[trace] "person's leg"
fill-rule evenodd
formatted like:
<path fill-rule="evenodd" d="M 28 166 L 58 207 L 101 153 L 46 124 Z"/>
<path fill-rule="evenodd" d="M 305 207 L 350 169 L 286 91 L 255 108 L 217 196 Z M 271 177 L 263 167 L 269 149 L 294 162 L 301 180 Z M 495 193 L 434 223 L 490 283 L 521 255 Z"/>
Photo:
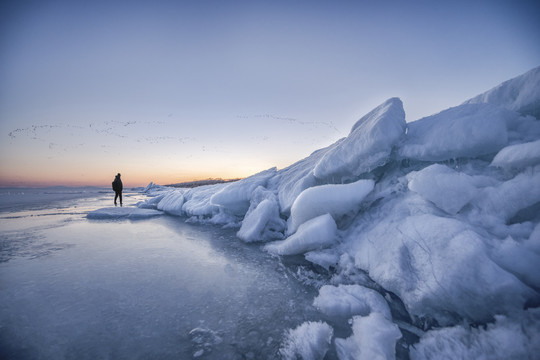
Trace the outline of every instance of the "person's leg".
<path fill-rule="evenodd" d="M 115 192 L 114 203 L 115 207 L 117 204 L 117 199 L 119 195 L 119 193 L 117 192 Z"/>

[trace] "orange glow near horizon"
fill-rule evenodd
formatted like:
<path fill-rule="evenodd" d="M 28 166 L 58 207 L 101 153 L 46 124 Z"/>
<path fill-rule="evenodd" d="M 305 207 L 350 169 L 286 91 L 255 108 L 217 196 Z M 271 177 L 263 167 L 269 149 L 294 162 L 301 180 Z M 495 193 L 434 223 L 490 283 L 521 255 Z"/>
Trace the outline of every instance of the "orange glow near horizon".
<path fill-rule="evenodd" d="M 71 172 L 67 169 L 60 171 L 51 169 L 48 171 L 37 171 L 40 175 L 36 177 L 36 171 L 31 171 L 29 168 L 23 169 L 15 175 L 7 176 L 0 174 L 0 186 L 5 187 L 33 187 L 66 186 L 74 187 L 81 186 L 88 186 L 109 187 L 115 176 L 119 171 L 122 175 L 122 180 L 125 187 L 138 187 L 145 186 L 152 182 L 157 184 L 164 185 L 201 180 L 212 179 L 233 179 L 244 178 L 271 167 L 247 167 L 243 169 L 232 169 L 228 170 L 214 167 L 215 171 L 191 169 L 188 171 L 160 171 L 156 169 L 153 172 L 148 169 L 136 169 L 131 166 L 125 166 L 125 169 L 113 170 L 110 166 L 106 166 L 112 170 L 90 171 L 80 174 L 80 170 Z"/>
<path fill-rule="evenodd" d="M 38 179 L 34 178 L 21 178 L 23 177 L 13 178 L 0 176 L 0 187 L 39 187 L 62 186 L 74 187 L 87 186 L 108 187 L 113 180 L 116 173 L 112 173 L 105 175 L 100 174 L 94 177 L 88 177 L 81 179 L 70 179 L 60 180 L 53 177 L 47 176 Z M 187 174 L 182 176 L 166 175 L 136 174 L 123 172 L 122 175 L 122 180 L 125 187 L 139 187 L 148 185 L 151 182 L 162 185 L 210 179 L 232 179 L 243 178 L 253 174 L 222 174 L 200 173 Z"/>

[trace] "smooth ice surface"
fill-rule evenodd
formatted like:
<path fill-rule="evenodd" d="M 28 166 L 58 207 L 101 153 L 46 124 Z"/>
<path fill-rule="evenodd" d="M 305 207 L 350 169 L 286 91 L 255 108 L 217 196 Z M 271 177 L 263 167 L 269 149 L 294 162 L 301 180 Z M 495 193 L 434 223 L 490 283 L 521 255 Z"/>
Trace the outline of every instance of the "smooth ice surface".
<path fill-rule="evenodd" d="M 328 350 L 333 334 L 333 328 L 324 322 L 305 322 L 296 328 L 288 331 L 282 348 L 280 349 L 280 353 L 283 359 L 290 360 L 299 359 L 322 360 Z"/>
<path fill-rule="evenodd" d="M 81 198 L 93 198 L 112 191 L 109 189 L 94 187 L 67 187 L 35 188 L 5 187 L 0 187 L 0 211 L 9 211 L 31 209 L 38 209 L 50 206 L 52 204 L 65 205 L 65 201 L 75 201 Z"/>
<path fill-rule="evenodd" d="M 274 258 L 254 247 L 235 241 L 235 230 L 184 223 L 178 217 L 166 215 L 133 221 L 114 219 L 103 221 L 87 220 L 86 214 L 112 204 L 114 193 L 101 193 L 48 203 L 49 196 L 37 209 L 6 211 L 0 213 L 0 321 L 0 359 L 105 359 L 159 358 L 164 359 L 236 359 L 241 358 L 276 359 L 286 332 L 310 319 L 318 320 L 318 312 L 309 310 L 315 292 L 287 275 L 287 269 L 277 266 Z M 124 191 L 124 209 L 132 208 L 141 198 L 140 194 Z"/>
<path fill-rule="evenodd" d="M 518 114 L 511 111 L 487 104 L 467 104 L 448 109 L 439 113 L 413 122 L 408 124 L 408 132 L 404 142 L 399 151 L 400 157 L 426 161 L 438 161 L 466 157 L 475 157 L 497 152 L 508 144 L 508 136 L 506 124 L 511 119 L 518 117 Z"/>
<path fill-rule="evenodd" d="M 365 197 L 373 190 L 374 184 L 373 180 L 360 180 L 354 183 L 341 185 L 330 184 L 312 187 L 302 192 L 295 201 L 292 207 L 291 212 L 288 229 L 289 234 L 294 233 L 302 224 L 311 219 L 329 212 L 336 222 L 342 217 L 348 214 L 352 215 L 360 208 L 360 204 Z"/>
<path fill-rule="evenodd" d="M 337 227 L 335 222 L 330 214 L 325 214 L 311 219 L 300 225 L 296 233 L 281 241 L 277 241 L 267 244 L 264 248 L 269 252 L 281 255 L 289 255 L 302 254 L 310 251 L 324 248 L 332 245 L 335 241 L 337 233 Z"/>
<path fill-rule="evenodd" d="M 350 318 L 356 315 L 366 316 L 373 312 L 381 313 L 386 318 L 391 320 L 390 309 L 383 296 L 374 290 L 358 285 L 340 285 L 336 286 L 326 285 L 319 289 L 319 294 L 314 300 L 313 305 L 320 311 L 329 316 L 336 317 L 336 316 Z"/>
<path fill-rule="evenodd" d="M 374 312 L 365 317 L 357 316 L 353 317 L 353 333 L 348 339 L 335 339 L 339 360 L 382 360 L 395 359 L 395 350 L 396 342 L 402 335 L 397 325 L 394 324 L 382 314 Z"/>
<path fill-rule="evenodd" d="M 353 127 L 349 135 L 326 153 L 314 168 L 314 176 L 320 179 L 338 181 L 370 171 L 386 163 L 393 147 L 404 134 L 406 129 L 405 114 L 401 100 L 397 98 L 391 98 L 360 119 Z"/>
<path fill-rule="evenodd" d="M 143 219 L 155 216 L 163 215 L 163 212 L 151 209 L 146 209 L 135 207 L 125 207 L 111 207 L 103 208 L 92 211 L 87 214 L 87 219 L 122 219 L 124 218 L 134 220 L 139 219 Z"/>

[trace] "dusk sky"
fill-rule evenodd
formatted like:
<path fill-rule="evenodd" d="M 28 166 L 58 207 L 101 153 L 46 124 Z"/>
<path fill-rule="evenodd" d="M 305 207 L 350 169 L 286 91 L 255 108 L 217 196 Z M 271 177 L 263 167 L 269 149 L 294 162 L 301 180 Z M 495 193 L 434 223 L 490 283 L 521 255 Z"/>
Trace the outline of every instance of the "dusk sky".
<path fill-rule="evenodd" d="M 282 168 L 345 136 L 359 118 L 390 97 L 401 97 L 409 122 L 456 105 L 496 85 L 540 65 L 540 11 L 536 1 L 132 1 L 39 1 L 9 0 L 0 2 L 0 185 L 110 185 L 116 173 L 121 171 L 125 186 L 144 186 L 151 181 L 163 184 L 214 177 L 229 178 L 244 177 L 274 166 Z"/>

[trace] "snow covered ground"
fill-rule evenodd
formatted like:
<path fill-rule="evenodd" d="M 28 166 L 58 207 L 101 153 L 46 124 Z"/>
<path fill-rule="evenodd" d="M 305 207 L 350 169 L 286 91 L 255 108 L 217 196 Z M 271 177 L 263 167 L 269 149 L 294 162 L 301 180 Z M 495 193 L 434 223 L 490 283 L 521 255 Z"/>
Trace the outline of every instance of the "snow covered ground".
<path fill-rule="evenodd" d="M 407 123 L 402 102 L 396 98 L 390 99 L 360 119 L 347 137 L 284 169 L 270 169 L 237 182 L 189 189 L 173 189 L 151 184 L 144 191 L 151 197 L 137 206 L 185 217 L 191 222 L 217 224 L 238 230 L 238 238 L 246 242 L 263 242 L 262 249 L 281 257 L 284 263 L 301 256 L 314 267 L 302 276 L 320 292 L 312 301 L 329 319 L 325 321 L 307 321 L 289 330 L 279 353 L 285 358 L 323 359 L 328 354 L 336 354 L 341 359 L 410 358 L 536 358 L 540 352 L 540 145 L 540 68 L 536 68 L 462 104 L 428 117 Z"/>

